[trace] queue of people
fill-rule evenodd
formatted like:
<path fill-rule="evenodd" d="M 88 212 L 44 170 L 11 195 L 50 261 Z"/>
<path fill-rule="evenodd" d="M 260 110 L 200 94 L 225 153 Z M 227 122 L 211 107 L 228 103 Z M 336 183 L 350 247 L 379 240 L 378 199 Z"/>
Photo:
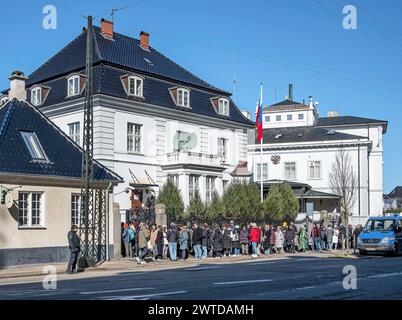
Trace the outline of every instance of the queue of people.
<path fill-rule="evenodd" d="M 298 227 L 293 223 L 277 226 L 270 224 L 259 225 L 255 223 L 245 224 L 240 227 L 232 221 L 230 223 L 212 228 L 206 223 L 200 225 L 195 223 L 190 227 L 186 225 L 177 226 L 172 222 L 169 227 L 152 224 L 151 227 L 141 222 L 137 227 L 133 224 L 122 224 L 122 257 L 135 258 L 139 264 L 146 264 L 145 258 L 150 257 L 151 260 L 168 259 L 174 261 L 181 260 L 186 261 L 191 255 L 196 259 L 204 259 L 208 257 L 219 258 L 244 255 L 250 255 L 256 257 L 263 255 L 291 253 L 313 251 L 327 251 L 350 248 L 356 249 L 357 238 L 361 231 L 361 225 L 357 225 L 354 229 L 350 224 L 347 228 L 341 224 L 333 226 L 330 224 L 326 226 L 314 223 L 313 227 L 308 231 L 305 225 Z"/>

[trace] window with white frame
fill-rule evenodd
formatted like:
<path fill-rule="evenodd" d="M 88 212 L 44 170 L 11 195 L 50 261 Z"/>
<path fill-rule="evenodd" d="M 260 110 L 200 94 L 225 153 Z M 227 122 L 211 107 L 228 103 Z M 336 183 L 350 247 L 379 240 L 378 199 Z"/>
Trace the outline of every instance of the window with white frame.
<path fill-rule="evenodd" d="M 261 163 L 257 163 L 256 165 L 255 176 L 255 181 L 261 181 L 261 167 L 262 169 L 262 179 L 263 181 L 268 180 L 268 163 L 263 163 L 261 166 Z"/>
<path fill-rule="evenodd" d="M 227 157 L 227 139 L 223 138 L 218 138 L 218 157 L 222 158 L 221 159 L 221 160 L 226 161 Z"/>
<path fill-rule="evenodd" d="M 293 181 L 296 180 L 296 163 L 294 162 L 285 162 L 285 180 Z"/>
<path fill-rule="evenodd" d="M 127 128 L 127 150 L 128 152 L 141 153 L 142 149 L 142 125 L 130 123 L 128 123 Z"/>
<path fill-rule="evenodd" d="M 42 102 L 42 89 L 40 87 L 36 87 L 31 90 L 31 103 L 35 106 L 39 106 Z"/>
<path fill-rule="evenodd" d="M 190 200 L 193 199 L 194 196 L 197 189 L 198 190 L 199 188 L 199 176 L 197 175 L 189 175 L 189 196 Z"/>
<path fill-rule="evenodd" d="M 139 97 L 143 97 L 143 79 L 137 76 L 130 76 L 128 79 L 128 91 L 129 95 L 131 95 Z"/>
<path fill-rule="evenodd" d="M 265 122 L 270 122 L 270 116 L 265 116 Z"/>
<path fill-rule="evenodd" d="M 298 114 L 298 120 L 304 120 L 304 114 L 300 113 L 302 114 Z"/>
<path fill-rule="evenodd" d="M 20 192 L 18 202 L 19 205 L 18 210 L 18 221 L 19 227 L 43 227 L 43 206 L 42 202 L 43 194 L 34 192 Z"/>
<path fill-rule="evenodd" d="M 74 96 L 79 94 L 80 90 L 79 86 L 80 82 L 80 78 L 77 74 L 76 76 L 72 76 L 68 78 L 67 83 L 68 81 L 68 96 Z"/>
<path fill-rule="evenodd" d="M 47 160 L 46 156 L 40 143 L 35 133 L 26 131 L 20 131 L 21 135 L 27 148 L 31 156 L 34 160 Z"/>
<path fill-rule="evenodd" d="M 291 114 L 288 114 L 287 117 L 287 121 L 292 121 L 293 117 Z"/>
<path fill-rule="evenodd" d="M 190 105 L 190 95 L 189 90 L 181 88 L 180 88 L 178 89 L 177 90 L 177 105 L 184 107 L 189 107 Z"/>
<path fill-rule="evenodd" d="M 282 118 L 281 115 L 276 115 L 276 121 L 279 122 L 280 122 Z"/>
<path fill-rule="evenodd" d="M 75 225 L 79 227 L 80 225 L 80 219 L 81 199 L 80 195 L 76 194 L 72 194 L 71 199 L 71 225 Z"/>
<path fill-rule="evenodd" d="M 229 100 L 224 98 L 220 98 L 218 101 L 218 110 L 219 114 L 220 114 L 224 115 L 229 116 Z"/>
<path fill-rule="evenodd" d="M 72 123 L 68 124 L 69 132 L 69 136 L 76 144 L 80 145 L 80 122 L 74 122 L 76 123 Z"/>
<path fill-rule="evenodd" d="M 215 189 L 215 185 L 216 177 L 211 176 L 207 176 L 206 179 L 206 203 L 210 203 L 212 200 L 212 196 Z"/>
<path fill-rule="evenodd" d="M 321 179 L 321 161 L 309 161 L 308 166 L 308 173 L 309 179 Z"/>

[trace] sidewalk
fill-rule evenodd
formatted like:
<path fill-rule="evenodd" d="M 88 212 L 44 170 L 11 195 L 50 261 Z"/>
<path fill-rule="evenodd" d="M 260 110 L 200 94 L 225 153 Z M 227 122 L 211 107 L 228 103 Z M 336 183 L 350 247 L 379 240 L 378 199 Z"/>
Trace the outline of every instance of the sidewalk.
<path fill-rule="evenodd" d="M 265 255 L 255 258 L 250 256 L 228 257 L 220 259 L 209 258 L 200 260 L 192 258 L 185 261 L 181 261 L 173 262 L 167 259 L 165 260 L 161 260 L 142 265 L 137 264 L 136 259 L 121 258 L 103 262 L 103 263 L 95 267 L 85 269 L 85 273 L 89 272 L 110 271 L 142 271 L 155 271 L 159 269 L 174 268 L 180 268 L 199 265 L 200 264 L 216 264 L 239 263 L 250 261 L 255 261 L 253 262 L 272 260 L 289 259 L 293 257 L 317 258 L 358 258 L 358 256 L 352 255 L 346 256 L 339 250 L 336 252 L 324 252 L 320 253 L 316 252 L 299 253 L 293 254 L 276 254 L 265 256 Z M 25 265 L 5 267 L 0 270 L 0 279 L 40 276 L 45 275 L 49 273 L 49 267 L 55 267 L 57 274 L 61 274 L 65 273 L 67 263 L 54 263 L 52 264 L 43 264 Z"/>

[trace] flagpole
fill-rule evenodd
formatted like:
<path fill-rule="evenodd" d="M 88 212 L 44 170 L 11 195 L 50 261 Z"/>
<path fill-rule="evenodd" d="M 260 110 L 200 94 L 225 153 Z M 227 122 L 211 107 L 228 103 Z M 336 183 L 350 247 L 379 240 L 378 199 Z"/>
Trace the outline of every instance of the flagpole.
<path fill-rule="evenodd" d="M 261 203 L 263 203 L 263 150 L 262 145 L 263 147 L 263 133 L 260 142 L 260 166 L 261 170 L 260 185 L 260 191 Z M 261 116 L 263 111 L 262 101 L 263 95 L 262 97 L 263 83 L 261 83 L 260 101 L 261 105 L 260 108 Z M 261 122 L 262 130 L 263 128 L 263 122 Z M 262 120 L 262 115 L 261 118 Z"/>

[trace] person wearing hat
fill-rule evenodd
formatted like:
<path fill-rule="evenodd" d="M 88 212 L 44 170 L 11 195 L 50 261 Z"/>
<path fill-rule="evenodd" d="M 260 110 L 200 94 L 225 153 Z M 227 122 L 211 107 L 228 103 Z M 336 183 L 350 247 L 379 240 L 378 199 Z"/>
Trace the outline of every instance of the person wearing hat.
<path fill-rule="evenodd" d="M 78 257 L 79 252 L 81 251 L 80 246 L 80 240 L 77 234 L 78 228 L 76 225 L 72 225 L 71 230 L 69 231 L 67 236 L 69 245 L 70 255 L 70 256 L 66 273 L 73 274 L 76 270 L 76 268 Z"/>

